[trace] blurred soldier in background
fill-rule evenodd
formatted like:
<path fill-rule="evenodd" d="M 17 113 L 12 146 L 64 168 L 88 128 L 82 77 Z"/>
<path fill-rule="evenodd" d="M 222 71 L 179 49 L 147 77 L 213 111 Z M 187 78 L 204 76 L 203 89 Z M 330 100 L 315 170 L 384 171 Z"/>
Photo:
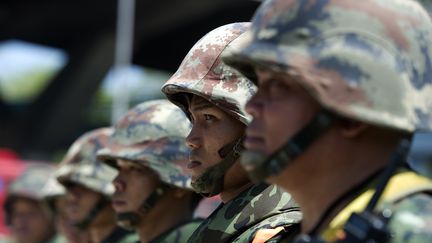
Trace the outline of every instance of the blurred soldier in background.
<path fill-rule="evenodd" d="M 42 191 L 44 199 L 52 213 L 53 214 L 56 230 L 58 234 L 64 237 L 68 243 L 75 243 L 88 242 L 88 237 L 85 231 L 81 231 L 71 223 L 66 214 L 66 191 L 64 187 L 58 182 L 56 176 L 53 174 L 49 179 Z"/>
<path fill-rule="evenodd" d="M 157 242 L 184 243 L 203 220 L 192 220 L 194 210 L 202 197 L 191 190 L 190 184 L 190 176 L 186 174 L 186 166 L 188 162 L 189 150 L 184 140 L 190 129 L 190 123 L 181 110 L 166 100 L 156 100 L 143 103 L 133 108 L 116 124 L 112 135 L 106 148 L 98 151 L 98 157 L 118 170 L 120 174 L 114 179 L 115 192 L 112 198 L 112 203 L 117 215 L 117 221 L 120 226 L 130 229 L 135 229 L 140 237 L 140 242 Z"/>
<path fill-rule="evenodd" d="M 47 163 L 29 163 L 23 172 L 10 186 L 8 190 L 8 194 L 4 205 L 7 223 L 10 227 L 12 235 L 15 241 L 19 243 L 56 243 L 65 242 L 65 240 L 56 235 L 53 216 L 47 207 L 43 200 L 43 195 L 42 190 L 49 178 L 55 172 L 55 167 Z"/>
<path fill-rule="evenodd" d="M 114 191 L 114 187 L 111 182 L 117 174 L 115 170 L 96 159 L 96 152 L 105 146 L 109 137 L 112 132 L 112 128 L 100 128 L 84 134 L 73 143 L 60 165 L 60 167 L 56 173 L 58 181 L 66 188 L 66 204 L 67 217 L 78 227 L 87 233 L 91 242 L 98 243 L 133 242 L 139 238 L 130 232 L 118 227 L 115 218 L 115 213 L 111 206 L 111 202 L 110 197 Z"/>
<path fill-rule="evenodd" d="M 224 61 L 239 70 L 258 85 L 258 92 L 247 104 L 246 109 L 254 118 L 248 129 L 245 142 L 246 150 L 241 162 L 253 180 L 265 180 L 281 186 L 291 193 L 303 210 L 302 232 L 310 235 L 302 237 L 304 241 L 320 242 L 315 237 L 331 242 L 432 242 L 432 181 L 405 168 L 406 151 L 412 134 L 416 131 L 431 131 L 432 127 L 432 41 L 432 24 L 427 12 L 414 1 L 378 0 L 307 0 L 295 1 L 271 0 L 264 3 L 255 14 L 251 30 L 244 39 L 238 41 L 239 48 L 224 56 Z M 350 215 L 346 228 L 342 228 Z M 353 211 L 364 213 L 352 215 Z"/>
<path fill-rule="evenodd" d="M 192 185 L 195 191 L 207 196 L 220 195 L 223 203 L 210 217 L 206 219 L 194 233 L 188 242 L 263 242 L 279 232 L 285 230 L 291 232 L 297 229 L 294 225 L 300 221 L 301 213 L 289 194 L 283 192 L 275 186 L 269 186 L 265 184 L 253 184 L 241 166 L 239 160 L 245 128 L 251 120 L 244 111 L 243 107 L 247 100 L 255 93 L 256 87 L 248 80 L 221 62 L 220 55 L 226 47 L 249 27 L 249 23 L 236 23 L 220 27 L 210 32 L 194 45 L 185 58 L 177 71 L 161 89 L 171 101 L 182 108 L 193 124 L 192 129 L 187 138 L 187 143 L 191 150 L 188 167 L 192 174 Z"/>

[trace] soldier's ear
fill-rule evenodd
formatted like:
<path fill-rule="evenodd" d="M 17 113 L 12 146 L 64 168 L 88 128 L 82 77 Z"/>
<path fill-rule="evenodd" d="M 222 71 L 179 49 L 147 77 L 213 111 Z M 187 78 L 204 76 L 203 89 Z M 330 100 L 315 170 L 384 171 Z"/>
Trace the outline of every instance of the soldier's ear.
<path fill-rule="evenodd" d="M 359 136 L 365 132 L 370 126 L 367 124 L 360 122 L 352 120 L 346 119 L 339 121 L 339 130 L 341 135 L 346 138 L 354 138 Z"/>

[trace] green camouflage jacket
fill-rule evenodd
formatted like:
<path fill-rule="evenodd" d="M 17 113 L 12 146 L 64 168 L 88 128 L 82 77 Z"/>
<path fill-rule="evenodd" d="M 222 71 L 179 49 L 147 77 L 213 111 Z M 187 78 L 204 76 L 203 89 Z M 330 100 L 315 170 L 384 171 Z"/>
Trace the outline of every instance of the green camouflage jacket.
<path fill-rule="evenodd" d="M 269 186 L 265 184 L 257 184 L 246 190 L 229 202 L 220 206 L 205 220 L 193 234 L 189 240 L 188 243 L 215 242 L 252 242 L 256 232 L 260 229 L 269 229 L 279 227 L 288 227 L 301 221 L 301 214 L 297 205 L 292 199 L 290 195 L 273 185 Z"/>
<path fill-rule="evenodd" d="M 150 242 L 152 243 L 185 243 L 189 239 L 192 234 L 198 227 L 202 222 L 202 219 L 194 219 L 194 220 L 184 223 L 169 230 L 164 233 L 163 233 L 155 239 Z"/>

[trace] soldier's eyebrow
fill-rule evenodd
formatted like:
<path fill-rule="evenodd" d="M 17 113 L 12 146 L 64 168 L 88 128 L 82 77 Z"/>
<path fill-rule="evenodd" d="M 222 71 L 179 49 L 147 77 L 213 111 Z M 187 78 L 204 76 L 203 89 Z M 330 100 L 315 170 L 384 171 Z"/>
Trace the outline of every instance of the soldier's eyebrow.
<path fill-rule="evenodd" d="M 213 107 L 215 106 L 207 102 L 202 102 L 202 104 L 198 104 L 195 106 L 191 107 L 190 111 L 191 110 L 193 112 L 198 112 L 203 110 L 215 108 Z"/>

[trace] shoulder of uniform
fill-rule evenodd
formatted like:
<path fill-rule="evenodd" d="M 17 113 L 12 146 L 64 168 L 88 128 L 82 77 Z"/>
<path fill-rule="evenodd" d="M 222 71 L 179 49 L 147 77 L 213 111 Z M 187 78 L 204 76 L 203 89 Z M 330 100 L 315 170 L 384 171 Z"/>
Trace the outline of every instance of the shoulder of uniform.
<path fill-rule="evenodd" d="M 403 198 L 394 203 L 391 208 L 393 213 L 389 223 L 389 227 L 395 240 L 394 242 L 432 242 L 432 194 L 427 192 L 419 192 Z"/>
<path fill-rule="evenodd" d="M 252 226 L 247 229 L 232 242 L 251 242 L 257 237 L 261 238 L 265 237 L 268 239 L 272 238 L 277 235 L 281 232 L 290 231 L 289 228 L 301 222 L 302 215 L 300 210 L 294 210 L 292 211 L 286 211 L 269 217 L 262 220 L 256 224 Z"/>
<path fill-rule="evenodd" d="M 178 227 L 177 230 L 188 232 L 190 232 L 190 234 L 197 229 L 200 224 L 204 221 L 204 219 L 198 218 L 187 222 Z"/>
<path fill-rule="evenodd" d="M 131 234 L 127 234 L 118 242 L 121 243 L 130 243 L 139 242 L 139 235 L 135 233 L 129 233 Z"/>
<path fill-rule="evenodd" d="M 168 232 L 165 233 L 165 234 L 158 237 L 157 240 L 153 240 L 152 243 L 161 242 L 187 242 L 193 233 L 203 221 L 203 219 L 198 218 L 200 219 L 194 219 L 184 223 L 174 228 Z"/>

